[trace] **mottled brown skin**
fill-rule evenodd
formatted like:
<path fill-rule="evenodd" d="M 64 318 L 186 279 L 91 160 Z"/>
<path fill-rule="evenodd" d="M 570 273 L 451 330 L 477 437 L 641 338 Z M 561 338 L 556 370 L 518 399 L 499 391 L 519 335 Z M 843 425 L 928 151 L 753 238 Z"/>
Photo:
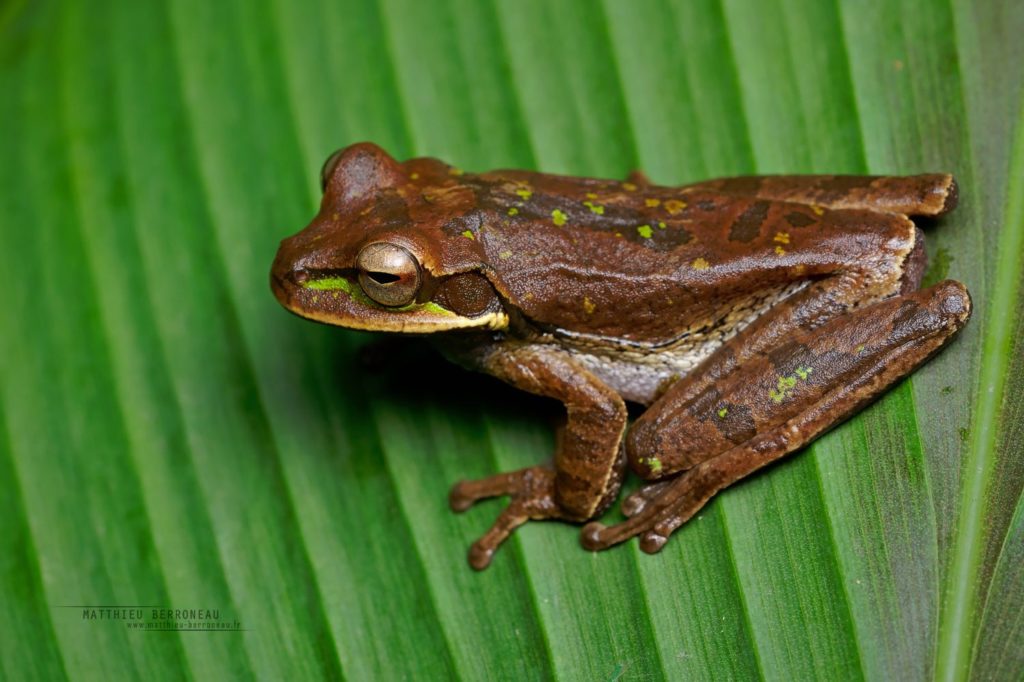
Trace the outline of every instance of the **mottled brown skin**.
<path fill-rule="evenodd" d="M 471 176 L 431 158 L 397 162 L 376 146 L 364 143 L 337 152 L 324 167 L 324 202 L 310 227 L 282 242 L 271 276 L 274 293 L 286 308 L 306 318 L 356 329 L 430 335 L 450 358 L 533 393 L 560 400 L 568 412 L 552 464 L 456 484 L 449 495 L 452 508 L 462 512 L 480 499 L 506 494 L 512 498 L 493 526 L 470 550 L 470 564 L 481 570 L 513 530 L 531 518 L 588 522 L 616 500 L 626 465 L 653 483 L 623 501 L 628 521 L 608 528 L 594 521 L 583 528 L 582 543 L 599 550 L 639 534 L 644 551 L 654 552 L 717 491 L 807 443 L 854 412 L 938 351 L 968 321 L 971 300 L 962 284 L 951 280 L 917 292 L 925 264 L 922 233 L 907 216 L 938 216 L 956 207 L 956 185 L 949 174 L 904 177 L 782 176 L 729 178 L 680 187 L 658 187 L 636 172 L 623 182 L 503 170 Z M 624 399 L 650 406 L 629 428 Z"/>

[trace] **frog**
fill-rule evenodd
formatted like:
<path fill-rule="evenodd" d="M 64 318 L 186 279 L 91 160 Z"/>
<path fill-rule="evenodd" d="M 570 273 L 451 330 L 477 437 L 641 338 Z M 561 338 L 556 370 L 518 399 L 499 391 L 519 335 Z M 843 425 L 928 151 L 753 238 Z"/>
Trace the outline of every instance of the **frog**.
<path fill-rule="evenodd" d="M 332 153 L 321 169 L 322 201 L 310 225 L 281 242 L 271 269 L 271 289 L 285 309 L 305 319 L 349 329 L 426 337 L 449 360 L 565 406 L 551 462 L 475 480 L 459 480 L 448 493 L 450 508 L 461 513 L 485 498 L 508 497 L 507 504 L 467 553 L 470 566 L 483 570 L 514 531 L 531 519 L 579 523 L 582 547 L 598 552 L 637 536 L 641 551 L 655 553 L 718 492 L 811 442 L 871 402 L 946 346 L 971 317 L 971 298 L 964 284 L 950 279 L 920 289 L 927 260 L 922 229 L 913 218 L 933 221 L 957 206 L 958 186 L 950 173 L 907 175 L 760 175 L 715 179 L 678 186 L 657 185 L 637 170 L 623 180 L 574 177 L 519 169 L 472 173 L 427 156 L 398 161 L 374 143 L 360 142 Z M 597 520 L 618 498 L 628 469 L 643 481 L 620 505 L 625 519 L 610 525 Z M 627 402 L 643 409 L 631 422 Z"/>

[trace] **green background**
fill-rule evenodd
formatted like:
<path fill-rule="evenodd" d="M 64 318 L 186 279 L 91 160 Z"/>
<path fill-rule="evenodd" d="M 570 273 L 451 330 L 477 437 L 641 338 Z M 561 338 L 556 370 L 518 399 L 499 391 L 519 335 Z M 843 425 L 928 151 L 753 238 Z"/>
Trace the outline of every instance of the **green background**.
<path fill-rule="evenodd" d="M 477 0 L 298 3 L 286 1 L 8 2 L 0 3 L 0 271 L 3 275 L 0 351 L 0 669 L 9 679 L 462 678 L 472 679 L 1019 678 L 1024 668 L 1024 520 L 1022 450 L 1021 264 L 1024 227 L 1024 129 L 1021 125 L 1024 4 L 1015 2 L 744 0 L 657 1 Z M 300 229 L 316 211 L 319 165 L 330 150 L 365 138 L 397 156 L 436 155 L 470 171 L 509 166 L 619 178 L 636 166 L 666 185 L 739 172 L 954 173 L 961 180 L 962 207 L 927 230 L 933 281 L 947 274 L 968 284 L 977 307 L 972 322 L 950 348 L 868 410 L 797 456 L 719 496 L 654 558 L 632 543 L 594 556 L 578 548 L 576 527 L 534 523 L 521 530 L 484 574 L 469 571 L 463 554 L 501 507 L 496 501 L 455 517 L 444 500 L 451 482 L 530 464 L 550 457 L 554 407 L 457 369 L 414 344 L 371 372 L 356 357 L 367 338 L 289 317 L 270 296 L 267 274 L 278 240 Z M 80 603 L 217 608 L 245 632 L 142 633 L 117 622 L 83 622 Z"/>

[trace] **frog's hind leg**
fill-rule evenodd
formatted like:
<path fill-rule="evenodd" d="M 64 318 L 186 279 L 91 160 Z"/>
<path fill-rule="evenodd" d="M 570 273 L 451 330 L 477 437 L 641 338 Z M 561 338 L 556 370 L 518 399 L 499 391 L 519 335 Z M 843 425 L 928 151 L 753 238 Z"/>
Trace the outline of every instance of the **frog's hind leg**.
<path fill-rule="evenodd" d="M 667 471 L 673 471 L 671 449 L 681 442 L 696 440 L 706 448 L 706 457 L 664 485 L 655 495 L 647 496 L 627 521 L 608 527 L 596 522 L 585 525 L 580 539 L 585 547 L 596 551 L 642 534 L 641 547 L 646 552 L 657 552 L 677 528 L 690 518 L 717 492 L 771 462 L 805 445 L 856 411 L 933 355 L 966 323 L 970 313 L 970 298 L 960 282 L 946 281 L 926 290 L 892 298 L 838 317 L 811 333 L 798 333 L 776 349 L 752 358 L 726 377 L 712 383 L 700 396 L 682 405 L 674 404 L 671 390 L 650 410 L 674 415 L 674 420 L 662 420 L 662 428 L 673 430 L 643 457 L 665 462 Z M 740 422 L 745 426 L 745 438 L 736 438 Z M 731 416 L 741 417 L 730 425 Z"/>
<path fill-rule="evenodd" d="M 938 216 L 955 209 L 958 198 L 957 184 L 951 174 L 924 174 L 911 176 L 804 175 L 746 176 L 713 180 L 687 186 L 687 190 L 700 189 L 770 200 L 808 204 L 835 209 L 865 209 L 914 216 Z"/>

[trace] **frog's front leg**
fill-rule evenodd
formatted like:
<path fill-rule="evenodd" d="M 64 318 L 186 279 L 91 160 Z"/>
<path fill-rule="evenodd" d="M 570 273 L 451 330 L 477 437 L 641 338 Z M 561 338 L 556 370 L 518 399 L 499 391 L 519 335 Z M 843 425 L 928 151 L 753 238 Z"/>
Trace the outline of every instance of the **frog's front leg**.
<path fill-rule="evenodd" d="M 840 316 L 813 331 L 799 331 L 780 346 L 756 355 L 691 398 L 683 386 L 674 386 L 637 421 L 628 441 L 631 465 L 648 478 L 684 472 L 632 506 L 633 515 L 626 522 L 610 527 L 594 522 L 583 528 L 582 541 L 586 548 L 597 551 L 642 533 L 641 548 L 648 552 L 658 551 L 676 529 L 695 514 L 716 492 L 810 442 L 854 412 L 938 351 L 968 321 L 971 299 L 960 282 L 946 281 L 926 290 L 898 296 Z"/>
<path fill-rule="evenodd" d="M 626 408 L 620 396 L 573 360 L 565 351 L 544 346 L 497 347 L 480 361 L 484 370 L 523 390 L 562 401 L 567 411 L 567 423 L 560 432 L 554 459 L 554 467 L 538 466 L 473 481 L 462 481 L 453 486 L 448 499 L 453 510 L 462 512 L 478 500 L 508 494 L 512 499 L 488 532 L 472 545 L 469 554 L 470 566 L 479 570 L 488 566 L 495 551 L 514 529 L 531 519 L 559 519 L 581 522 L 592 518 L 614 501 L 620 488 L 625 465 L 622 442 L 627 420 Z"/>

